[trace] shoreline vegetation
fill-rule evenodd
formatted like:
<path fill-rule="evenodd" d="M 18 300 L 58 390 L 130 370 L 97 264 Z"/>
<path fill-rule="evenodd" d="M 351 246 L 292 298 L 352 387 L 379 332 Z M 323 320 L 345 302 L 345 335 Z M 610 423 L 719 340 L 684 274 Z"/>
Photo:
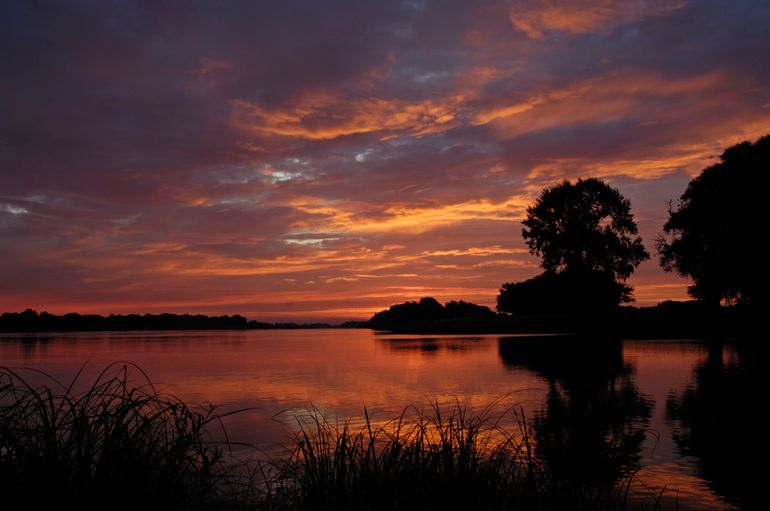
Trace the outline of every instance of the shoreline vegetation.
<path fill-rule="evenodd" d="M 0 315 L 0 332 L 34 333 L 39 332 L 89 332 L 112 331 L 186 330 L 233 330 L 256 329 L 302 329 L 325 328 L 347 328 L 356 327 L 367 322 L 349 322 L 336 325 L 325 323 L 270 323 L 250 320 L 240 315 L 232 315 L 214 316 L 166 313 L 158 314 L 149 314 L 107 315 L 69 313 L 62 315 L 56 315 L 45 312 L 39 313 L 31 308 L 21 312 L 7 312 Z"/>
<path fill-rule="evenodd" d="M 624 338 L 725 338 L 738 337 L 755 333 L 760 326 L 763 315 L 760 309 L 743 304 L 717 307 L 698 301 L 677 302 L 666 301 L 650 307 L 619 306 L 608 310 L 533 314 L 517 314 L 495 313 L 486 307 L 459 302 L 467 307 L 453 308 L 451 302 L 443 306 L 431 298 L 424 298 L 417 302 L 407 302 L 392 306 L 388 310 L 375 314 L 369 323 L 370 328 L 396 333 L 415 334 L 565 334 L 604 336 Z M 453 312 L 459 309 L 463 312 Z"/>
<path fill-rule="evenodd" d="M 473 413 L 459 402 L 448 409 L 435 405 L 426 412 L 411 408 L 386 423 L 375 423 L 366 412 L 363 426 L 330 420 L 314 409 L 298 419 L 281 459 L 231 453 L 232 444 L 215 440 L 213 433 L 224 433 L 223 416 L 212 406 L 198 412 L 176 397 L 160 394 L 140 368 L 122 363 L 109 365 L 85 391 L 76 391 L 78 378 L 65 386 L 49 377 L 45 385 L 32 385 L 17 371 L 0 367 L 0 479 L 4 488 L 4 502 L 42 510 L 53 506 L 82 509 L 250 509 L 273 510 L 326 509 L 582 509 L 603 510 L 656 508 L 661 495 L 651 495 L 641 503 L 628 501 L 634 466 L 618 479 L 593 481 L 565 477 L 538 453 L 527 422 L 515 409 L 497 413 L 491 406 Z M 512 414 L 516 428 L 503 428 L 501 414 Z"/>
<path fill-rule="evenodd" d="M 270 323 L 251 320 L 239 315 L 219 316 L 165 314 L 97 315 L 65 314 L 60 316 L 28 309 L 20 313 L 4 313 L 0 315 L 0 333 L 30 333 L 177 330 L 184 331 L 207 330 L 355 328 L 406 334 L 583 334 L 619 336 L 625 338 L 678 338 L 697 337 L 706 338 L 737 337 L 754 333 L 761 325 L 762 313 L 755 308 L 743 304 L 714 307 L 699 301 L 676 302 L 666 301 L 651 307 L 621 306 L 598 313 L 566 313 L 518 314 L 496 313 L 487 307 L 461 301 L 451 301 L 444 305 L 427 296 L 419 301 L 404 302 L 377 313 L 369 321 L 348 321 L 340 324 L 320 323 Z"/>

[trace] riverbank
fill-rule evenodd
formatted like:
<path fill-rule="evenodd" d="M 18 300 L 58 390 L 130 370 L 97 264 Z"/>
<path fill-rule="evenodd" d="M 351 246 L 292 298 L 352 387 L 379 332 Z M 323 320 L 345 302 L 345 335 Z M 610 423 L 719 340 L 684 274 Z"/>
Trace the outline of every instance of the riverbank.
<path fill-rule="evenodd" d="M 438 334 L 575 334 L 637 339 L 730 338 L 750 337 L 762 331 L 763 317 L 761 312 L 744 307 L 732 307 L 708 308 L 697 302 L 665 302 L 653 307 L 622 307 L 601 313 L 518 315 L 498 315 L 492 318 L 460 318 L 398 322 L 381 326 L 383 330 L 395 333 L 431 335 Z"/>
<path fill-rule="evenodd" d="M 744 306 L 710 307 L 695 301 L 684 302 L 664 302 L 652 307 L 638 307 L 626 306 L 602 312 L 516 315 L 494 313 L 487 308 L 461 302 L 449 302 L 470 306 L 470 314 L 421 315 L 418 307 L 416 314 L 396 315 L 376 314 L 370 321 L 350 321 L 339 324 L 321 323 L 270 323 L 251 320 L 239 315 L 219 316 L 165 314 L 123 315 L 84 315 L 73 313 L 57 316 L 46 312 L 40 313 L 29 309 L 20 313 L 4 313 L 0 315 L 0 333 L 70 332 L 196 330 L 245 330 L 355 328 L 369 328 L 386 332 L 430 335 L 445 334 L 575 334 L 604 335 L 635 339 L 730 338 L 750 336 L 762 331 L 764 312 Z"/>

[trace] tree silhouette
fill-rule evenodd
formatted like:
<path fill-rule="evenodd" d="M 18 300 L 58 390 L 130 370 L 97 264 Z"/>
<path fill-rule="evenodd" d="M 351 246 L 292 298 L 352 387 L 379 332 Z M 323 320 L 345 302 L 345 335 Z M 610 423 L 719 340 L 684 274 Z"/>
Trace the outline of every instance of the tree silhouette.
<path fill-rule="evenodd" d="M 574 310 L 601 310 L 616 306 L 622 301 L 630 301 L 631 288 L 620 282 L 628 278 L 639 264 L 650 257 L 637 234 L 637 228 L 630 210 L 630 202 L 615 189 L 599 179 L 580 179 L 574 184 L 566 180 L 559 184 L 543 189 L 534 206 L 528 208 L 522 234 L 532 253 L 541 257 L 544 274 L 521 283 L 503 285 L 498 298 L 498 310 L 508 312 L 562 312 Z"/>
<path fill-rule="evenodd" d="M 658 241 L 658 251 L 661 257 L 661 265 L 668 271 L 674 271 L 695 281 L 689 290 L 692 297 L 717 304 L 723 299 L 729 302 L 767 303 L 768 276 L 770 272 L 770 263 L 763 245 L 770 236 L 765 200 L 770 184 L 770 134 L 753 143 L 743 142 L 726 149 L 721 156 L 720 162 L 703 170 L 701 174 L 691 181 L 680 199 L 676 210 L 671 209 L 664 230 L 670 239 L 661 237 Z"/>
<path fill-rule="evenodd" d="M 650 257 L 637 234 L 637 228 L 630 210 L 630 202 L 616 190 L 598 178 L 578 179 L 574 185 L 566 180 L 555 186 L 543 189 L 534 206 L 527 208 L 527 217 L 523 222 L 525 228 L 522 233 L 532 253 L 542 257 L 542 267 L 547 271 L 597 271 L 610 274 L 616 279 L 626 280 L 638 265 Z"/>

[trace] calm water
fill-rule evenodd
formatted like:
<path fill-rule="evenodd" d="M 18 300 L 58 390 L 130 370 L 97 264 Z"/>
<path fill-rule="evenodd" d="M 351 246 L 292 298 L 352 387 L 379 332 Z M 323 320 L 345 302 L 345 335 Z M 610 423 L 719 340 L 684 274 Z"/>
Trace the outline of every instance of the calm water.
<path fill-rule="evenodd" d="M 266 331 L 150 332 L 0 336 L 0 366 L 36 368 L 68 383 L 84 365 L 83 386 L 107 364 L 122 360 L 138 364 L 160 388 L 189 402 L 216 404 L 223 411 L 244 407 L 252 410 L 231 417 L 227 425 L 231 438 L 252 442 L 268 452 L 275 452 L 286 440 L 295 420 L 313 406 L 328 416 L 362 420 L 364 407 L 377 420 L 391 419 L 410 404 L 427 410 L 434 401 L 449 405 L 457 401 L 477 411 L 488 405 L 520 408 L 530 421 L 539 449 L 551 458 L 554 470 L 572 476 L 614 480 L 635 470 L 633 495 L 648 495 L 666 489 L 670 504 L 682 509 L 732 509 L 759 479 L 745 465 L 764 426 L 756 406 L 764 358 L 747 355 L 730 343 L 716 348 L 700 341 L 677 342 L 628 341 L 607 344 L 587 353 L 561 341 L 503 336 L 386 336 L 366 330 L 270 330 Z"/>

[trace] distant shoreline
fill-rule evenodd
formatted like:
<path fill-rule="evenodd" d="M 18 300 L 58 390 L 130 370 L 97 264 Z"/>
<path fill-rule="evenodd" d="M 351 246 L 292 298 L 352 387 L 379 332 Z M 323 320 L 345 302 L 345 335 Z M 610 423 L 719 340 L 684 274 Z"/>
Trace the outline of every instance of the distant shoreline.
<path fill-rule="evenodd" d="M 73 313 L 58 316 L 44 312 L 39 314 L 29 309 L 20 313 L 3 313 L 0 317 L 0 333 L 59 333 L 94 332 L 232 330 L 363 328 L 392 333 L 421 335 L 544 334 L 584 334 L 633 338 L 697 338 L 751 336 L 761 332 L 761 313 L 742 307 L 722 307 L 716 310 L 704 308 L 696 302 L 665 302 L 653 307 L 620 307 L 612 312 L 593 315 L 567 314 L 548 314 L 520 316 L 498 315 L 491 318 L 464 317 L 435 320 L 416 320 L 374 327 L 369 321 L 349 321 L 341 324 L 284 322 L 272 323 L 249 320 L 239 315 L 210 316 L 182 314 L 84 315 Z"/>
<path fill-rule="evenodd" d="M 409 302 L 393 306 L 386 311 L 375 314 L 371 321 L 372 328 L 397 333 L 426 335 L 449 334 L 570 334 L 632 338 L 724 338 L 754 336 L 763 331 L 764 311 L 747 305 L 715 306 L 697 301 L 677 302 L 665 301 L 651 307 L 622 306 L 600 310 L 590 310 L 567 312 L 546 312 L 535 314 L 506 314 L 494 313 L 485 307 L 460 302 L 462 313 L 457 313 L 451 308 L 452 303 L 457 307 L 457 302 L 451 302 L 444 306 L 429 298 L 424 298 L 419 302 Z"/>
<path fill-rule="evenodd" d="M 328 323 L 296 323 L 292 322 L 272 323 L 249 320 L 239 315 L 214 316 L 165 313 L 161 314 L 102 315 L 70 313 L 62 315 L 56 315 L 45 312 L 41 313 L 28 309 L 20 313 L 3 313 L 0 317 L 0 333 L 28 333 L 134 331 L 163 331 L 180 330 L 185 331 L 208 330 L 288 329 L 351 328 L 357 328 L 364 324 L 368 326 L 368 322 L 348 322 L 336 325 Z"/>

